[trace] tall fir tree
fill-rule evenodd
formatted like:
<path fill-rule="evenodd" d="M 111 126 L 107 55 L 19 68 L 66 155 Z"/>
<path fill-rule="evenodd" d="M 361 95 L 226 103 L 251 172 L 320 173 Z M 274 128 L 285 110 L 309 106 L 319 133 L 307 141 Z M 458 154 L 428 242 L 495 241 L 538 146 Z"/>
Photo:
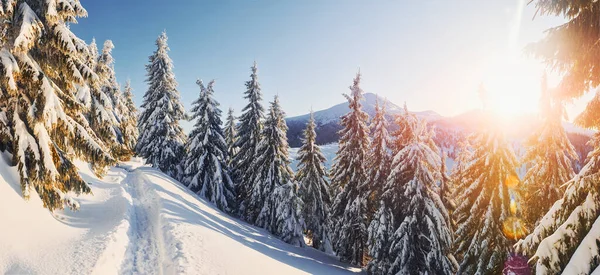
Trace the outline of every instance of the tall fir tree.
<path fill-rule="evenodd" d="M 599 272 L 600 230 L 600 198 L 599 194 L 600 186 L 600 136 L 596 133 L 589 144 L 594 148 L 587 156 L 587 162 L 575 177 L 565 184 L 566 188 L 562 198 L 553 205 L 529 236 L 517 244 L 517 249 L 528 255 L 534 255 L 529 261 L 535 263 L 537 274 L 586 274 Z M 597 19 L 600 13 L 597 1 L 545 1 L 537 0 L 536 4 L 540 14 L 547 14 L 565 17 L 567 22 L 551 29 L 543 40 L 529 48 L 539 56 L 561 72 L 563 77 L 559 85 L 557 93 L 560 98 L 570 100 L 596 88 L 600 82 L 600 74 L 597 68 L 599 54 L 597 50 L 599 46 L 598 41 L 600 26 Z M 578 124 L 588 128 L 599 129 L 600 95 L 597 91 L 595 98 L 590 101 L 584 111 L 576 120 Z"/>
<path fill-rule="evenodd" d="M 458 141 L 455 151 L 456 157 L 450 174 L 450 178 L 452 189 L 453 189 L 451 195 L 455 203 L 452 211 L 452 220 L 454 228 L 453 229 L 456 233 L 456 225 L 463 223 L 471 214 L 464 211 L 460 213 L 456 213 L 456 209 L 460 202 L 459 198 L 464 191 L 469 188 L 471 183 L 468 179 L 467 170 L 473 160 L 473 156 L 470 144 L 470 140 L 475 138 L 475 134 L 467 136 L 463 136 L 463 139 Z"/>
<path fill-rule="evenodd" d="M 517 251 L 531 256 L 530 262 L 534 263 L 537 274 L 591 274 L 600 270 L 600 244 L 598 240 L 600 236 L 600 182 L 600 135 L 596 133 L 591 142 L 595 149 L 588 156 L 587 163 L 575 177 L 566 183 L 566 189 L 562 198 L 555 202 L 550 209 L 539 222 L 531 234 L 516 244 Z"/>
<path fill-rule="evenodd" d="M 403 112 L 395 117 L 395 122 L 398 127 L 398 129 L 392 133 L 392 141 L 391 146 L 392 154 L 395 155 L 402 150 L 413 136 L 413 132 L 416 128 L 418 121 L 417 117 L 412 115 L 408 110 L 406 103 L 404 103 L 403 108 Z"/>
<path fill-rule="evenodd" d="M 101 52 L 98 57 L 95 70 L 100 80 L 99 86 L 98 97 L 94 99 L 95 104 L 98 108 L 93 116 L 97 117 L 101 133 L 100 136 L 105 136 L 105 142 L 109 146 L 113 156 L 119 159 L 128 159 L 132 153 L 124 146 L 123 135 L 120 127 L 122 111 L 124 113 L 123 106 L 122 97 L 119 85 L 116 78 L 116 74 L 114 68 L 114 59 L 112 55 L 112 50 L 114 49 L 114 45 L 111 40 L 106 40 L 104 44 Z"/>
<path fill-rule="evenodd" d="M 392 210 L 392 208 L 397 206 L 390 201 L 397 200 L 398 197 L 384 192 L 378 201 L 379 203 L 377 211 L 374 214 L 368 229 L 368 253 L 371 258 L 366 267 L 368 274 L 381 275 L 389 273 L 391 264 L 390 247 L 392 235 L 394 234 L 396 219 Z"/>
<path fill-rule="evenodd" d="M 507 179 L 516 174 L 517 160 L 510 145 L 498 129 L 489 129 L 478 134 L 471 159 L 463 174 L 466 188 L 462 190 L 457 199 L 459 203 L 454 214 L 458 222 L 455 237 L 455 254 L 462 257 L 458 274 L 498 274 L 502 273 L 503 266 L 511 247 L 512 243 L 504 233 L 503 229 L 504 223 L 511 214 L 510 207 L 511 196 Z"/>
<path fill-rule="evenodd" d="M 87 60 L 88 64 L 95 72 L 98 77 L 96 81 L 89 81 L 89 87 L 91 100 L 90 107 L 90 111 L 87 117 L 91 128 L 95 131 L 96 135 L 100 138 L 104 147 L 113 155 L 118 154 L 120 142 L 119 138 L 120 134 L 115 126 L 118 125 L 118 120 L 115 115 L 113 103 L 108 93 L 109 89 L 111 73 L 115 71 L 111 71 L 110 64 L 106 62 L 106 59 L 101 59 L 96 43 L 94 38 L 89 46 L 89 51 L 90 55 Z"/>
<path fill-rule="evenodd" d="M 96 77 L 88 78 L 85 84 L 76 84 L 77 88 L 77 92 L 76 97 L 80 103 L 86 107 L 85 110 L 89 111 L 92 105 L 92 89 L 99 89 L 100 83 L 100 79 L 96 73 L 95 76 Z M 95 38 L 94 37 L 88 46 L 87 44 L 87 51 L 85 55 L 85 65 L 95 72 L 99 56 L 98 48 L 96 42 Z M 89 120 L 90 113 L 88 111 L 87 115 Z"/>
<path fill-rule="evenodd" d="M 219 209 L 228 212 L 235 210 L 235 203 L 234 186 L 230 176 L 229 166 L 227 162 L 228 157 L 227 146 L 221 127 L 221 111 L 219 108 L 219 104 L 213 97 L 214 89 L 214 81 L 211 81 L 206 88 L 201 80 L 196 81 L 200 88 L 200 94 L 199 99 L 193 102 L 192 115 L 192 119 L 197 119 L 193 129 L 189 135 L 186 147 L 186 155 L 183 161 L 183 182 L 193 191 L 211 202 L 216 204 Z"/>
<path fill-rule="evenodd" d="M 45 207 L 51 210 L 63 208 L 65 204 L 76 209 L 79 205 L 67 193 L 72 192 L 76 194 L 87 193 L 90 189 L 80 176 L 72 162 L 75 157 L 91 162 L 98 168 L 113 164 L 114 160 L 90 127 L 84 115 L 90 101 L 87 84 L 99 80 L 97 76 L 87 63 L 90 53 L 87 45 L 70 30 L 69 25 L 76 23 L 76 18 L 88 16 L 78 0 L 65 1 L 51 0 L 33 0 L 31 1 L 2 1 L 0 8 L 0 42 L 2 46 L 0 52 L 0 65 L 2 72 L 0 84 L 3 92 L 0 98 L 0 137 L 4 147 L 12 152 L 13 161 L 18 167 L 23 197 L 27 199 L 34 192 L 40 197 Z"/>
<path fill-rule="evenodd" d="M 106 40 L 103 45 L 102 51 L 98 58 L 98 74 L 101 78 L 102 84 L 102 90 L 110 99 L 111 104 L 113 108 L 114 115 L 119 120 L 123 112 L 122 105 L 122 96 L 118 82 L 116 78 L 116 75 L 114 67 L 115 62 L 112 53 L 114 46 L 113 42 L 110 40 Z"/>
<path fill-rule="evenodd" d="M 349 103 L 349 113 L 341 117 L 341 125 L 339 147 L 332 169 L 332 188 L 336 194 L 330 213 L 330 227 L 332 231 L 332 242 L 335 251 L 342 261 L 357 265 L 362 265 L 366 262 L 367 250 L 366 246 L 367 238 L 367 192 L 364 183 L 367 179 L 366 163 L 369 144 L 368 116 L 362 109 L 361 101 L 364 93 L 360 87 L 360 73 L 358 73 L 350 88 L 351 94 L 345 96 Z"/>
<path fill-rule="evenodd" d="M 290 167 L 287 138 L 286 136 L 287 126 L 284 118 L 285 114 L 281 109 L 277 95 L 270 107 L 262 134 L 263 138 L 259 144 L 255 159 L 252 164 L 252 169 L 255 173 L 253 187 L 248 203 L 246 220 L 253 221 L 255 225 L 266 229 L 286 242 L 298 246 L 305 246 L 304 239 L 302 232 L 303 222 L 301 214 L 302 202 L 298 196 L 298 186 L 293 180 L 293 173 Z"/>
<path fill-rule="evenodd" d="M 302 202 L 298 195 L 298 187 L 297 183 L 293 181 L 289 181 L 283 185 L 277 187 L 269 198 L 267 202 L 270 207 L 275 209 L 272 213 L 273 217 L 270 223 L 266 228 L 273 234 L 277 236 L 285 242 L 295 246 L 302 247 L 306 246 L 302 230 L 304 226 L 301 212 L 302 210 Z"/>
<path fill-rule="evenodd" d="M 174 177 L 179 177 L 178 167 L 184 154 L 184 145 L 186 137 L 178 121 L 186 118 L 184 108 L 181 102 L 174 74 L 172 61 L 168 55 L 167 35 L 163 32 L 156 41 L 157 50 L 149 58 L 149 63 L 146 67 L 147 73 L 147 82 L 149 87 L 144 96 L 143 109 L 138 122 L 139 136 L 136 148 L 137 155 L 146 159 L 147 163 Z"/>
<path fill-rule="evenodd" d="M 406 145 L 394 158 L 392 169 L 385 188 L 385 197 L 389 199 L 388 206 L 395 222 L 390 238 L 389 263 L 388 274 L 453 274 L 455 270 L 455 262 L 451 252 L 452 236 L 448 222 L 449 218 L 448 213 L 439 195 L 438 184 L 441 178 L 439 150 L 433 140 L 434 131 L 427 128 L 426 123 L 419 122 L 412 136 Z"/>
<path fill-rule="evenodd" d="M 242 110 L 242 114 L 239 118 L 239 123 L 237 126 L 237 136 L 235 144 L 239 151 L 234 156 L 232 161 L 234 168 L 234 176 L 236 184 L 236 194 L 238 197 L 240 215 L 242 218 L 249 217 L 254 218 L 256 214 L 250 213 L 254 209 L 247 209 L 248 200 L 253 188 L 254 179 L 253 178 L 252 163 L 258 156 L 256 152 L 261 139 L 261 132 L 263 127 L 262 120 L 264 116 L 264 109 L 261 103 L 262 97 L 261 89 L 258 80 L 258 69 L 255 61 L 252 67 L 251 79 L 246 82 L 246 87 L 245 98 L 249 101 L 245 108 Z M 252 222 L 253 219 L 247 221 Z"/>
<path fill-rule="evenodd" d="M 123 90 L 124 112 L 122 115 L 120 126 L 121 131 L 123 134 L 123 141 L 128 151 L 132 152 L 134 151 L 139 135 L 137 126 L 137 122 L 138 112 L 133 100 L 132 88 L 129 79 L 125 85 Z"/>
<path fill-rule="evenodd" d="M 524 185 L 527 191 L 525 197 L 525 215 L 528 223 L 534 225 L 539 221 L 555 202 L 561 198 L 563 193 L 561 186 L 574 177 L 573 161 L 578 158 L 574 148 L 570 142 L 562 125 L 562 120 L 564 113 L 562 103 L 553 98 L 548 89 L 545 75 L 542 82 L 542 96 L 540 104 L 541 125 L 527 141 L 528 149 L 524 157 L 524 162 L 529 164 L 529 168 L 523 180 Z"/>
<path fill-rule="evenodd" d="M 316 143 L 316 138 L 314 113 L 311 111 L 309 120 L 305 129 L 303 143 L 298 152 L 297 160 L 299 161 L 298 168 L 296 175 L 296 180 L 300 186 L 299 193 L 300 198 L 303 202 L 302 213 L 305 223 L 305 233 L 312 242 L 312 247 L 330 253 L 332 249 L 329 237 L 329 232 L 326 224 L 328 216 L 331 200 L 329 192 L 329 185 L 326 179 L 327 175 L 324 165 L 326 159 L 321 150 Z"/>
<path fill-rule="evenodd" d="M 368 225 L 368 246 L 369 254 L 372 259 L 368 264 L 367 269 L 371 274 L 383 273 L 382 270 L 387 270 L 387 265 L 377 259 L 374 259 L 373 255 L 381 256 L 384 250 L 382 241 L 387 242 L 388 240 L 387 236 L 391 230 L 389 222 L 389 213 L 384 210 L 379 211 L 379 207 L 381 196 L 385 183 L 390 172 L 391 160 L 390 152 L 391 140 L 388 130 L 389 125 L 386 119 L 385 105 L 381 107 L 377 98 L 375 116 L 371 122 L 370 129 L 373 136 L 368 157 L 368 161 L 367 165 L 369 172 L 369 177 L 364 188 L 368 190 Z"/>
<path fill-rule="evenodd" d="M 470 135 L 461 140 L 458 141 L 455 151 L 456 155 L 456 159 L 454 161 L 454 166 L 452 167 L 451 174 L 450 178 L 451 178 L 453 188 L 452 197 L 457 198 L 461 193 L 463 191 L 468 188 L 470 183 L 466 180 L 467 178 L 465 173 L 470 163 L 473 159 L 471 147 L 470 143 L 470 139 L 474 139 L 476 137 L 474 135 Z"/>
<path fill-rule="evenodd" d="M 280 107 L 278 98 L 276 96 L 275 100 L 271 103 L 267 117 L 265 121 L 265 126 L 261 134 L 263 138 L 259 144 L 256 152 L 256 158 L 252 163 L 251 170 L 254 171 L 252 181 L 252 187 L 247 201 L 244 219 L 261 227 L 270 228 L 274 210 L 268 202 L 269 197 L 275 190 L 278 186 L 282 186 L 288 182 L 293 180 L 293 173 L 289 165 L 290 164 L 286 134 L 287 130 L 287 126 L 283 118 L 284 114 Z"/>
<path fill-rule="evenodd" d="M 233 157 L 237 154 L 238 150 L 236 146 L 237 131 L 236 128 L 236 119 L 234 115 L 234 111 L 233 108 L 229 108 L 224 128 L 225 140 L 227 144 L 227 148 L 228 154 L 229 159 L 227 160 L 228 164 L 231 164 Z"/>
<path fill-rule="evenodd" d="M 368 249 L 371 259 L 366 268 L 369 274 L 387 274 L 391 272 L 390 268 L 393 261 L 390 253 L 392 236 L 398 227 L 398 223 L 404 218 L 400 208 L 402 198 L 393 189 L 398 187 L 387 183 L 391 171 L 392 162 L 390 162 L 388 176 L 385 180 L 382 187 L 380 196 L 376 199 L 377 209 L 372 218 L 368 228 Z M 407 111 L 406 103 L 404 106 L 404 112 L 397 116 L 396 121 L 399 128 L 394 134 L 394 141 L 392 145 L 397 154 L 405 148 L 413 137 L 418 123 L 417 117 Z"/>
<path fill-rule="evenodd" d="M 453 213 L 456 208 L 456 206 L 453 194 L 455 190 L 454 189 L 453 182 L 449 175 L 446 166 L 447 154 L 444 150 L 441 155 L 440 177 L 439 188 L 439 195 L 445 208 L 448 213 L 446 222 L 448 227 L 451 229 L 451 234 L 454 235 L 454 223 L 452 217 Z"/>
<path fill-rule="evenodd" d="M 370 130 L 372 135 L 372 141 L 370 145 L 367 162 L 368 178 L 363 184 L 367 184 L 363 188 L 368 191 L 368 221 L 370 224 L 371 217 L 377 209 L 380 196 L 384 185 L 390 172 L 391 160 L 391 138 L 388 131 L 389 126 L 386 117 L 385 105 L 381 107 L 377 98 L 375 109 L 376 112 L 370 126 Z"/>

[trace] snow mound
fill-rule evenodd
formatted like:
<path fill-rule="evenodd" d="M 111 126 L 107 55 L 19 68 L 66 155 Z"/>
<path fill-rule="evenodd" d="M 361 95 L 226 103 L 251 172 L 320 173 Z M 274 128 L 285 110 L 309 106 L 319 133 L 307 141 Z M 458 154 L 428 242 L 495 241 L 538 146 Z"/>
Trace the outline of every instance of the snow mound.
<path fill-rule="evenodd" d="M 17 169 L 8 165 L 10 157 L 4 154 L 0 162 L 0 232 L 0 274 L 89 274 L 96 270 L 104 274 L 116 273 L 121 264 L 119 259 L 124 257 L 125 249 L 118 249 L 127 243 L 126 235 L 128 224 L 125 218 L 130 201 L 120 184 L 115 184 L 125 177 L 125 173 L 120 169 L 111 169 L 107 174 L 104 181 L 96 178 L 87 164 L 78 161 L 82 177 L 91 184 L 93 195 L 80 196 L 78 200 L 81 204 L 81 211 L 73 212 L 69 210 L 57 211 L 53 214 L 42 207 L 42 203 L 37 194 L 31 194 L 29 202 L 22 199 Z"/>
<path fill-rule="evenodd" d="M 334 257 L 313 249 L 293 247 L 272 236 L 262 229 L 254 227 L 222 213 L 211 204 L 199 198 L 178 182 L 155 169 L 143 165 L 143 161 L 137 159 L 111 168 L 103 179 L 97 179 L 87 163 L 76 162 L 84 179 L 89 182 L 94 195 L 80 195 L 81 210 L 77 212 L 67 210 L 50 213 L 42 207 L 42 202 L 33 193 L 29 201 L 22 200 L 16 168 L 9 166 L 9 156 L 3 155 L 0 159 L 0 245 L 0 274 L 176 274 L 339 274 L 360 273 L 360 269 L 342 264 Z"/>

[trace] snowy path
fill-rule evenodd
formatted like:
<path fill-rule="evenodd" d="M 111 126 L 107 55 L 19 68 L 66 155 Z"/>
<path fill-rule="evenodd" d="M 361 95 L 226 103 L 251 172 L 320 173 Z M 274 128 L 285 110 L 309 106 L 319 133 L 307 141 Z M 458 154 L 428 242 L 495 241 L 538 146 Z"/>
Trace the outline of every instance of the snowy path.
<path fill-rule="evenodd" d="M 155 169 L 141 166 L 141 162 L 137 160 L 123 164 L 118 168 L 111 168 L 103 179 L 96 178 L 86 163 L 77 163 L 82 175 L 91 185 L 94 195 L 79 197 L 82 207 L 80 212 L 64 211 L 51 215 L 41 207 L 39 199 L 33 198 L 28 202 L 24 202 L 19 195 L 15 169 L 0 161 L 0 221 L 0 241 L 0 274 L 225 274 L 347 274 L 360 272 L 360 269 L 350 267 L 340 263 L 333 257 L 310 248 L 298 248 L 286 244 L 262 230 L 230 217 L 199 198 L 179 183 Z"/>
<path fill-rule="evenodd" d="M 129 173 L 123 183 L 131 196 L 133 201 L 133 209 L 129 218 L 131 228 L 129 233 L 130 241 L 128 252 L 131 261 L 125 263 L 122 272 L 124 274 L 165 274 L 165 270 L 164 241 L 161 234 L 160 222 L 158 215 L 158 199 L 154 192 L 148 192 L 145 179 L 137 170 Z"/>

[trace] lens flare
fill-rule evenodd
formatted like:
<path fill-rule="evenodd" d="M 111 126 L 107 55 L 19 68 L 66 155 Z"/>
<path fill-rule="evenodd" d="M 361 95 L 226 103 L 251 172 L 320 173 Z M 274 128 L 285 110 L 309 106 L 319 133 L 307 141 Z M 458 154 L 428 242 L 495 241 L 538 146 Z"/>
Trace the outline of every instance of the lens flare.
<path fill-rule="evenodd" d="M 508 175 L 505 181 L 505 184 L 508 188 L 513 189 L 514 189 L 518 186 L 520 181 L 517 175 L 513 174 Z"/>
<path fill-rule="evenodd" d="M 509 217 L 504 221 L 503 226 L 503 232 L 506 237 L 515 240 L 517 240 L 527 235 L 527 230 L 525 226 L 523 221 L 519 218 L 515 217 Z"/>

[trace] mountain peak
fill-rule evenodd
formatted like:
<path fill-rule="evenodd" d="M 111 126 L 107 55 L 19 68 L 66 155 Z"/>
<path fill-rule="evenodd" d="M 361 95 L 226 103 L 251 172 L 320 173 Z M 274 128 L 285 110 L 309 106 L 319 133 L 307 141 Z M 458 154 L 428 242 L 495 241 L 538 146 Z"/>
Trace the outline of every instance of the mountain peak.
<path fill-rule="evenodd" d="M 337 134 L 341 127 L 339 124 L 341 115 L 342 116 L 349 112 L 348 103 L 344 102 L 323 110 L 314 112 L 317 126 L 317 144 L 325 144 L 336 142 L 339 138 Z M 474 109 L 453 117 L 444 117 L 433 111 L 411 112 L 419 118 L 430 122 L 442 128 L 456 128 L 473 130 L 481 127 L 484 122 L 483 118 L 485 117 L 482 110 L 478 109 Z M 375 114 L 375 107 L 378 99 L 380 105 L 385 104 L 388 120 L 392 121 L 393 117 L 404 112 L 403 108 L 384 98 L 374 93 L 365 93 L 363 100 L 363 110 L 372 118 Z M 291 147 L 299 147 L 301 143 L 302 132 L 309 118 L 309 114 L 298 116 L 285 119 L 288 125 L 288 141 Z M 535 125 L 535 117 L 530 116 L 510 118 L 513 126 L 509 132 L 514 136 L 521 136 Z M 591 135 L 590 132 L 579 128 L 569 123 L 563 123 L 568 132 L 580 133 Z"/>
<path fill-rule="evenodd" d="M 317 141 L 320 145 L 337 140 L 337 132 L 340 128 L 339 123 L 340 117 L 349 112 L 348 103 L 344 102 L 326 109 L 314 112 L 315 120 L 317 124 L 317 128 L 321 129 L 325 128 L 328 133 L 324 135 L 317 135 Z M 403 108 L 384 98 L 374 93 L 365 93 L 363 96 L 363 110 L 372 118 L 375 114 L 375 107 L 378 100 L 380 105 L 385 105 L 387 115 L 389 120 L 392 120 L 394 116 L 404 113 Z M 287 118 L 286 121 L 288 125 L 288 141 L 292 147 L 300 146 L 301 140 L 302 132 L 309 118 L 310 114 L 303 115 Z M 434 111 L 425 111 L 423 112 L 412 112 L 422 119 L 431 121 L 443 118 Z"/>
<path fill-rule="evenodd" d="M 374 93 L 365 93 L 363 96 L 363 110 L 372 117 L 375 113 L 375 107 L 378 100 L 380 105 L 385 105 L 388 115 L 393 116 L 403 112 L 403 108 L 387 99 Z M 342 116 L 349 111 L 347 102 L 343 102 L 326 109 L 314 112 L 317 122 L 326 123 L 330 122 L 333 120 L 337 121 Z M 410 112 L 428 120 L 440 118 L 443 117 L 436 112 L 429 110 L 425 111 L 419 112 Z M 309 114 L 287 118 L 286 121 L 301 121 L 308 120 Z"/>

